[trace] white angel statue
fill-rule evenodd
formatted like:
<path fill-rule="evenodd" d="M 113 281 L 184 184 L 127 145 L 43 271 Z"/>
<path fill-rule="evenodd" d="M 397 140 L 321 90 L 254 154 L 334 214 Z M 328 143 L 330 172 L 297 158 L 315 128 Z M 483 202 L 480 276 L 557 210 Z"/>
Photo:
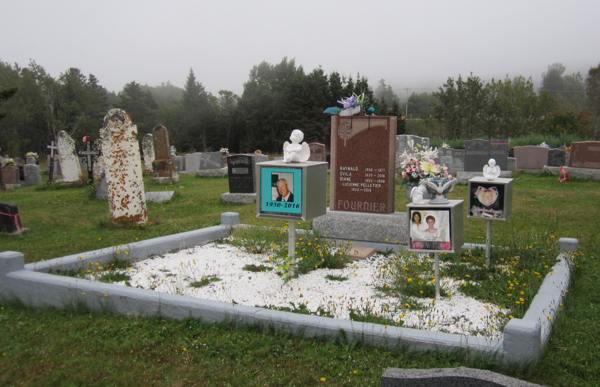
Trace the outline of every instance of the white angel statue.
<path fill-rule="evenodd" d="M 501 171 L 500 167 L 497 165 L 495 159 L 490 159 L 487 165 L 484 165 L 483 170 L 483 174 L 489 181 L 493 180 L 499 176 Z"/>
<path fill-rule="evenodd" d="M 422 185 L 417 186 L 419 187 L 413 187 L 410 195 L 413 203 L 416 204 L 424 204 L 424 196 L 427 192 L 427 188 Z"/>
<path fill-rule="evenodd" d="M 304 162 L 308 160 L 310 156 L 310 149 L 307 143 L 302 141 L 304 137 L 303 132 L 298 129 L 294 129 L 291 134 L 290 139 L 293 143 L 284 142 L 283 149 L 283 160 L 285 163 L 300 162 Z"/>

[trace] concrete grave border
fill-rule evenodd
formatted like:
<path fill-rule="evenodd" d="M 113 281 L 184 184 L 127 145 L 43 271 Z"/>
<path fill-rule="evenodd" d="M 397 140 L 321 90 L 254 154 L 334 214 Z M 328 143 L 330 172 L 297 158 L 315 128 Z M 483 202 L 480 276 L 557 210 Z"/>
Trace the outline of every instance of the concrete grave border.
<path fill-rule="evenodd" d="M 241 226 L 239 214 L 230 212 L 221 214 L 221 225 L 88 252 L 25 265 L 23 253 L 10 251 L 0 252 L 0 299 L 17 299 L 33 307 L 53 306 L 59 308 L 82 302 L 94 310 L 108 310 L 130 316 L 160 316 L 179 319 L 189 317 L 200 318 L 205 322 L 233 321 L 237 324 L 255 324 L 295 333 L 307 338 L 319 337 L 328 339 L 346 336 L 350 341 L 361 340 L 367 345 L 396 349 L 402 348 L 412 351 L 459 352 L 479 355 L 502 361 L 506 364 L 535 364 L 549 339 L 554 319 L 565 291 L 570 285 L 571 266 L 568 260 L 568 253 L 575 251 L 579 243 L 577 239 L 561 238 L 559 242 L 560 250 L 558 262 L 547 276 L 523 319 L 513 319 L 506 325 L 503 340 L 421 330 L 292 313 L 202 299 L 63 276 L 46 273 L 51 270 L 68 270 L 99 261 L 110 261 L 117 251 L 129 251 L 119 257 L 133 260 L 192 246 L 228 236 L 231 229 Z"/>

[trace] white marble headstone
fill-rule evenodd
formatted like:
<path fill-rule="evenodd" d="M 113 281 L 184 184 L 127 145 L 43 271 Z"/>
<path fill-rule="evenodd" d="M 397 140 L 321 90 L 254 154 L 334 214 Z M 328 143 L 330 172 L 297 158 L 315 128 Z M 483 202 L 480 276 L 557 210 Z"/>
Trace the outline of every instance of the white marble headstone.
<path fill-rule="evenodd" d="M 62 182 L 71 183 L 81 182 L 81 170 L 80 161 L 75 151 L 75 141 L 64 131 L 60 131 L 57 136 L 57 144 L 62 175 Z"/>

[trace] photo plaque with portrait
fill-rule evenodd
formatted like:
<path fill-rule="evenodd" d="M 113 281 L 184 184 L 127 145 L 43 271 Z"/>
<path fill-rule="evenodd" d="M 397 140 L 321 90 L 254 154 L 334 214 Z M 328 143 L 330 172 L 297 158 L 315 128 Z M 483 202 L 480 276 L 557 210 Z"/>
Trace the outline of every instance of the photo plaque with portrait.
<path fill-rule="evenodd" d="M 493 220 L 507 220 L 511 213 L 512 201 L 512 179 L 502 178 L 496 178 L 491 181 L 483 177 L 477 177 L 469 180 L 468 185 L 469 200 L 468 205 L 469 210 L 468 215 L 469 218 L 475 218 Z"/>
<path fill-rule="evenodd" d="M 463 231 L 463 200 L 450 200 L 448 204 L 441 205 L 417 204 L 412 204 L 407 205 L 408 209 L 409 233 L 409 243 L 408 250 L 415 252 L 446 252 L 448 253 L 458 251 L 462 247 L 464 238 Z"/>
<path fill-rule="evenodd" d="M 263 218 L 308 220 L 326 213 L 327 162 L 284 163 L 277 161 L 269 161 L 256 164 L 258 171 L 258 178 L 257 217 Z"/>

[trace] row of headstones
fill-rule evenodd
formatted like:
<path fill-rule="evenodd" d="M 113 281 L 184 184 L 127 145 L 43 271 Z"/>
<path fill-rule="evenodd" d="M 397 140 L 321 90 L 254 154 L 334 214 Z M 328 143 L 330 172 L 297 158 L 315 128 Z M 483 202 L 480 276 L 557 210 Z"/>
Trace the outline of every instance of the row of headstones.
<path fill-rule="evenodd" d="M 465 149 L 438 149 L 438 158 L 435 162 L 447 165 L 451 173 L 462 171 L 481 171 L 481 165 L 485 165 L 490 158 L 494 158 L 502 170 L 527 169 L 541 169 L 545 166 L 559 167 L 564 166 L 587 168 L 600 168 L 600 142 L 591 141 L 587 142 L 573 143 L 572 155 L 567 161 L 567 154 L 563 148 L 550 148 L 542 146 L 523 146 L 514 148 L 514 159 L 509 157 L 508 141 L 504 139 L 492 140 L 483 140 L 477 139 L 465 141 Z M 399 135 L 396 139 L 396 168 L 400 166 L 400 155 L 406 150 L 410 151 L 409 140 L 424 147 L 429 147 L 429 138 L 409 135 Z M 514 160 L 514 165 L 510 164 Z"/>

